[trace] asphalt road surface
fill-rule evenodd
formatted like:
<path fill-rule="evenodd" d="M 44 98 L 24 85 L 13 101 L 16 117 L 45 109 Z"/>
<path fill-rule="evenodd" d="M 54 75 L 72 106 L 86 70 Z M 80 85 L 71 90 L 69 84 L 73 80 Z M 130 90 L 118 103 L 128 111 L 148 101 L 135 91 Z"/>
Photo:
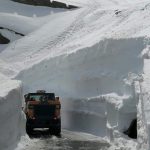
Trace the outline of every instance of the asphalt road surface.
<path fill-rule="evenodd" d="M 30 143 L 27 143 L 24 148 L 26 150 L 26 149 L 33 150 L 107 150 L 109 146 L 109 145 L 106 141 L 98 139 L 96 137 L 88 135 L 89 134 L 78 133 L 65 130 L 63 130 L 61 136 L 59 136 L 49 135 L 49 132 L 46 130 L 42 131 L 40 130 L 36 130 L 38 131 L 34 131 L 32 135 L 30 135 Z"/>

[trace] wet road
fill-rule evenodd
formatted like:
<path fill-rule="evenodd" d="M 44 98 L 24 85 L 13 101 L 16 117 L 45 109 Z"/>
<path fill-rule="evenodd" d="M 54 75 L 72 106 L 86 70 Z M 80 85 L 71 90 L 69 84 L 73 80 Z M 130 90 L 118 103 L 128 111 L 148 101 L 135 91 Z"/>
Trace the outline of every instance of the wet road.
<path fill-rule="evenodd" d="M 31 144 L 26 144 L 25 149 L 34 150 L 107 150 L 109 146 L 109 145 L 106 141 L 97 139 L 94 137 L 92 137 L 87 134 L 78 133 L 64 130 L 62 131 L 62 135 L 58 137 L 57 136 L 53 136 L 49 135 L 48 131 L 44 130 L 46 131 L 34 131 L 33 135 L 29 137 L 32 139 L 31 140 Z"/>

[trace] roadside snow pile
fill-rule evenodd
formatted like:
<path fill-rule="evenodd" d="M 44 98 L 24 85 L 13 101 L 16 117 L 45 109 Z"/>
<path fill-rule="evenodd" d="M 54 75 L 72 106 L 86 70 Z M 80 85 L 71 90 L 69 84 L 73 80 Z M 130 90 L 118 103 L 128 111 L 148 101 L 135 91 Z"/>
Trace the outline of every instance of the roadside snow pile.
<path fill-rule="evenodd" d="M 94 134 L 102 137 L 106 137 L 106 136 L 111 139 L 115 139 L 114 135 L 110 135 L 115 131 L 112 130 L 117 130 L 121 132 L 126 131 L 124 130 L 128 129 L 129 125 L 134 118 L 136 118 L 136 112 L 137 114 L 135 101 L 136 100 L 131 97 L 126 96 L 120 97 L 115 94 L 110 94 L 108 95 L 104 95 L 99 97 L 84 99 L 74 100 L 70 99 L 62 101 L 63 107 L 62 114 L 63 119 L 62 122 L 64 127 L 72 130 L 81 131 Z M 127 111 L 127 106 L 122 105 L 127 102 L 128 100 L 128 105 L 129 107 Z M 109 101 L 112 100 L 113 98 L 113 101 Z M 78 124 L 75 123 L 78 122 Z"/>
<path fill-rule="evenodd" d="M 35 144 L 34 142 L 38 142 L 37 143 L 39 142 L 38 139 L 33 139 L 31 140 L 27 134 L 25 136 L 21 136 L 21 139 L 17 146 L 18 147 L 14 149 L 17 150 L 26 150 L 29 148 L 25 148 L 29 145 L 31 146 Z"/>
<path fill-rule="evenodd" d="M 21 110 L 22 102 L 22 89 L 21 84 L 19 81 L 11 80 L 2 80 L 0 86 L 0 124 L 0 149 L 5 150 L 12 150 L 15 146 L 16 148 L 17 143 L 20 139 L 20 136 L 24 134 L 24 126 L 23 128 L 24 121 L 23 114 Z"/>

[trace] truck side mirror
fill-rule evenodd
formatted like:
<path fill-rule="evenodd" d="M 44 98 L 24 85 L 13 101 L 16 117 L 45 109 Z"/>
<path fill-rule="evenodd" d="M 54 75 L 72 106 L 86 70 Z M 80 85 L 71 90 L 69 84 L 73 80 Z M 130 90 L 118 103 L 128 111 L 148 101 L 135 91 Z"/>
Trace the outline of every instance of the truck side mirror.
<path fill-rule="evenodd" d="M 27 100 L 28 94 L 25 94 L 24 97 L 26 104 L 27 102 Z"/>
<path fill-rule="evenodd" d="M 55 99 L 59 101 L 59 96 L 54 97 L 57 98 Z"/>
<path fill-rule="evenodd" d="M 24 97 L 26 99 L 28 95 L 29 94 L 25 94 Z"/>

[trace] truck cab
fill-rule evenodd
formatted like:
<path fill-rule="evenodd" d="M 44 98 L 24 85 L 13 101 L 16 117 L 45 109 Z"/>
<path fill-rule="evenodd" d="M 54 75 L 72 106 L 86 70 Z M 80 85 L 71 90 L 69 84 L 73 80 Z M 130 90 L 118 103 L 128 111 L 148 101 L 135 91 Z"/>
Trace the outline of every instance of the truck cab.
<path fill-rule="evenodd" d="M 46 93 L 45 91 L 41 90 L 34 93 L 29 93 L 24 96 L 25 100 L 25 105 L 26 123 L 26 131 L 28 134 L 32 133 L 33 129 L 36 128 L 49 128 L 50 133 L 52 134 L 59 135 L 61 132 L 61 116 L 60 109 L 61 111 L 61 106 L 60 102 L 59 97 L 56 97 L 54 93 Z"/>

